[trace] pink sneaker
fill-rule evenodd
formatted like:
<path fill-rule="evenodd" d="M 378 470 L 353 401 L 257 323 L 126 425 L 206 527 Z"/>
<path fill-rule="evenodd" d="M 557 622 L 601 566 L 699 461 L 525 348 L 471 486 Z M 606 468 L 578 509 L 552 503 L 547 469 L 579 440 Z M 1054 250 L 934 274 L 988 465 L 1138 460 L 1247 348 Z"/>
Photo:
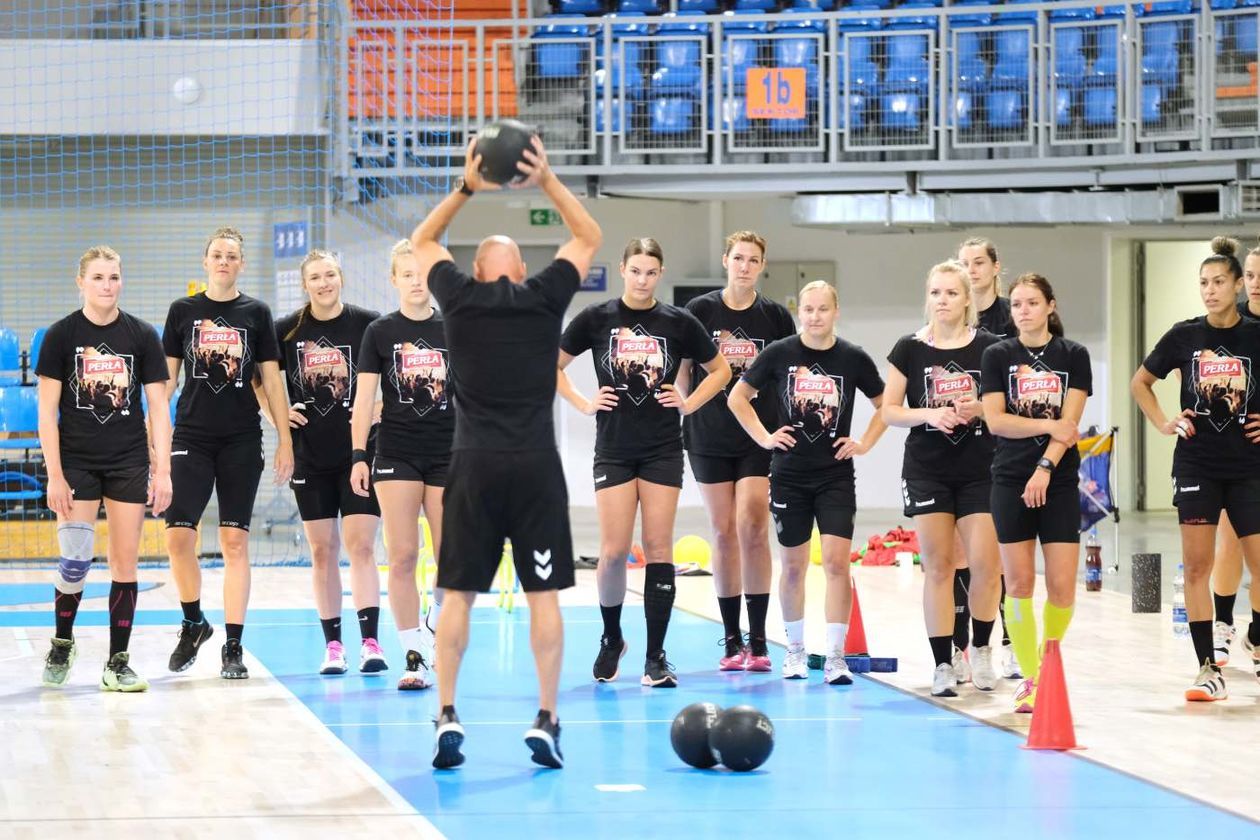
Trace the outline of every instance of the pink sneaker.
<path fill-rule="evenodd" d="M 1034 710 L 1036 695 L 1036 685 L 1032 679 L 1024 679 L 1014 697 L 1015 709 L 1015 713 L 1027 714 L 1031 714 Z"/>
<path fill-rule="evenodd" d="M 345 674 L 348 669 L 344 653 L 344 648 L 341 642 L 333 641 L 326 644 L 325 658 L 318 672 L 322 675 L 332 675 Z"/>
<path fill-rule="evenodd" d="M 719 670 L 725 672 L 742 671 L 746 670 L 746 662 L 747 648 L 742 645 L 742 639 L 738 636 L 724 637 L 720 643 L 725 647 L 725 653 L 719 661 Z"/>
<path fill-rule="evenodd" d="M 772 664 L 764 638 L 750 638 L 750 644 L 745 649 L 745 670 L 749 672 L 767 673 L 772 670 Z"/>
<path fill-rule="evenodd" d="M 378 673 L 388 669 L 388 665 L 384 657 L 382 649 L 376 639 L 368 638 L 363 640 L 360 651 L 360 664 L 359 669 L 361 673 Z"/>

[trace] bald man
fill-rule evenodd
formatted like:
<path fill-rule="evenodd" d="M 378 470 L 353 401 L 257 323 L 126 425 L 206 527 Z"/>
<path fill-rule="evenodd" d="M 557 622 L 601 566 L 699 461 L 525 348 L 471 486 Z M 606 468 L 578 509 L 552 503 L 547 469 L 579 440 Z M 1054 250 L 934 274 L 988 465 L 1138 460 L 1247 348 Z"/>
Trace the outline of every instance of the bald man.
<path fill-rule="evenodd" d="M 470 611 L 477 593 L 488 591 L 498 569 L 505 539 L 511 540 L 516 571 L 530 606 L 531 640 L 540 688 L 539 712 L 525 739 L 535 763 L 552 768 L 563 767 L 556 706 L 563 647 L 563 628 L 557 592 L 573 585 L 574 575 L 567 492 L 552 419 L 562 318 L 602 241 L 599 225 L 550 169 L 543 146 L 537 138 L 518 168 L 526 177 L 519 187 L 539 186 L 555 206 L 571 235 L 549 266 L 530 278 L 516 242 L 505 236 L 488 236 L 478 247 L 471 277 L 461 272 L 439 241 L 456 214 L 476 193 L 499 188 L 479 175 L 480 159 L 469 142 L 463 179 L 412 233 L 413 251 L 445 318 L 447 345 L 459 391 L 455 438 L 444 501 L 443 532 L 437 583 L 446 593 L 436 632 L 436 663 L 441 710 L 436 725 L 434 768 L 447 769 L 462 765 L 465 734 L 455 710 L 456 680 L 468 639 Z"/>

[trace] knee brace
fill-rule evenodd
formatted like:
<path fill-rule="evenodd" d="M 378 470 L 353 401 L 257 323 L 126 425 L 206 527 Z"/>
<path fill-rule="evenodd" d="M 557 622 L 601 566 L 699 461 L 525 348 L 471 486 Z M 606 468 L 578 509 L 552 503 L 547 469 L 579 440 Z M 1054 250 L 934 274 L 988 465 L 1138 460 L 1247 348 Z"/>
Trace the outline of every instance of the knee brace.
<path fill-rule="evenodd" d="M 60 555 L 56 578 L 54 584 L 57 591 L 66 594 L 77 594 L 82 592 L 88 572 L 92 564 L 95 535 L 94 524 L 79 522 L 67 522 L 58 526 L 57 531 Z"/>

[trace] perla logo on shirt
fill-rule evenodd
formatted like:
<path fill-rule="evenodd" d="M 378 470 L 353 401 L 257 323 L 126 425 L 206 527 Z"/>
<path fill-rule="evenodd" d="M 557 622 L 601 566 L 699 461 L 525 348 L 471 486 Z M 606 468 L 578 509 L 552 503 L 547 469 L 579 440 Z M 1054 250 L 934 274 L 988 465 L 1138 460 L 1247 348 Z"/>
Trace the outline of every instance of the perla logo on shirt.
<path fill-rule="evenodd" d="M 965 397 L 978 398 L 978 389 L 976 385 L 979 375 L 979 371 L 968 371 L 951 361 L 944 365 L 934 365 L 924 368 L 924 387 L 923 408 L 940 408 L 952 406 L 960 399 Z M 973 429 L 979 433 L 979 423 L 959 426 L 950 433 L 944 433 L 932 426 L 925 424 L 925 428 L 930 432 L 941 434 L 953 444 L 957 444 L 968 436 Z"/>
<path fill-rule="evenodd" d="M 128 354 L 117 354 L 105 344 L 94 346 L 75 347 L 75 374 L 70 386 L 75 398 L 75 407 L 90 412 L 99 423 L 106 424 L 114 415 L 129 416 L 134 389 L 131 373 L 135 358 Z"/>
<path fill-rule="evenodd" d="M 714 330 L 712 334 L 719 351 L 731 367 L 732 376 L 727 386 L 728 392 L 738 382 L 741 375 L 748 369 L 764 347 L 764 340 L 749 337 L 740 327 L 732 331 L 722 330 Z"/>
<path fill-rule="evenodd" d="M 449 366 L 445 348 L 434 348 L 422 339 L 418 338 L 413 341 L 395 344 L 393 356 L 394 363 L 389 373 L 390 380 L 396 390 L 400 403 L 410 405 L 417 415 L 422 417 L 435 410 L 446 411 L 449 400 Z"/>
<path fill-rule="evenodd" d="M 230 325 L 220 318 L 199 320 L 194 323 L 186 354 L 192 365 L 193 379 L 199 380 L 215 394 L 230 386 L 244 388 L 244 369 L 252 359 L 246 330 Z"/>
<path fill-rule="evenodd" d="M 672 366 L 665 338 L 652 335 L 639 324 L 632 327 L 621 327 L 610 330 L 608 348 L 600 361 L 611 376 L 614 389 L 636 406 L 644 403 L 662 383 Z"/>
<path fill-rule="evenodd" d="M 1008 394 L 1008 409 L 1018 416 L 1041 420 L 1059 420 L 1062 412 L 1063 396 L 1068 387 L 1069 373 L 1051 370 L 1038 360 L 1032 365 L 1011 365 L 1009 371 Z M 1039 445 L 1044 445 L 1049 436 L 1031 438 Z"/>
<path fill-rule="evenodd" d="M 843 406 L 843 376 L 832 376 L 816 364 L 811 367 L 799 366 L 792 368 L 787 381 L 787 412 L 789 424 L 794 426 L 799 434 L 812 443 L 824 435 L 835 436 Z"/>
<path fill-rule="evenodd" d="M 349 408 L 353 398 L 354 370 L 351 347 L 346 345 L 338 346 L 322 337 L 317 340 L 296 342 L 298 365 L 290 376 L 305 404 L 323 416 L 339 404 L 344 408 Z"/>
<path fill-rule="evenodd" d="M 1241 424 L 1246 422 L 1250 397 L 1254 388 L 1250 374 L 1251 360 L 1247 357 L 1235 356 L 1223 347 L 1219 347 L 1214 350 L 1207 349 L 1195 351 L 1192 358 L 1190 386 L 1195 398 L 1194 409 L 1197 415 L 1205 417 L 1218 433 L 1236 420 Z"/>

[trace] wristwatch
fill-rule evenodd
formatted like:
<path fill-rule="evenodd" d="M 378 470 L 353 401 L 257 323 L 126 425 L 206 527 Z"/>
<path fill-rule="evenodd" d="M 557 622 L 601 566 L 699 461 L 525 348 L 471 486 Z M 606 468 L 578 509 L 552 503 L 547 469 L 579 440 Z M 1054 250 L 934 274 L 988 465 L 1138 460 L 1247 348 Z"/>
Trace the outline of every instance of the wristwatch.
<path fill-rule="evenodd" d="M 1052 473 L 1055 469 L 1057 465 L 1052 460 L 1047 457 L 1042 457 L 1037 463 L 1036 467 Z"/>
<path fill-rule="evenodd" d="M 475 191 L 468 187 L 463 177 L 461 176 L 455 181 L 455 187 L 457 191 L 469 197 L 473 196 Z"/>

